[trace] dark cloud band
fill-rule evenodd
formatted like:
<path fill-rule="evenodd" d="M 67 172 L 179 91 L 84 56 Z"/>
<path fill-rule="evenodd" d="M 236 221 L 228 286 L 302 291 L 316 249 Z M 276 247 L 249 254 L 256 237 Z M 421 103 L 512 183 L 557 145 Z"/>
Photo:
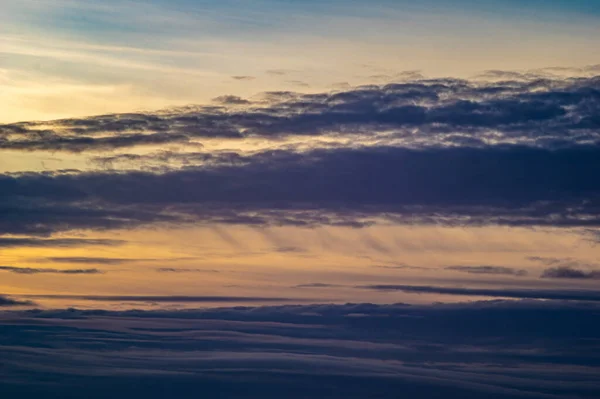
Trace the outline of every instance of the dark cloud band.
<path fill-rule="evenodd" d="M 596 78 L 508 80 L 490 83 L 450 79 L 424 80 L 380 86 L 365 86 L 332 93 L 303 94 L 291 92 L 267 92 L 262 101 L 250 105 L 241 110 L 227 107 L 248 104 L 247 100 L 231 96 L 219 97 L 219 107 L 190 107 L 156 113 L 118 114 L 41 123 L 32 122 L 0 126 L 0 149 L 35 151 L 98 151 L 152 144 L 185 143 L 204 138 L 235 138 L 254 137 L 275 138 L 292 135 L 316 136 L 341 133 L 364 136 L 374 136 L 384 131 L 395 130 L 404 140 L 433 144 L 482 144 L 486 142 L 527 143 L 543 146 L 561 146 L 566 144 L 598 142 L 598 99 L 600 95 L 600 79 Z"/>
<path fill-rule="evenodd" d="M 141 397 L 155 399 L 166 397 L 193 398 L 200 392 L 209 397 L 292 399 L 312 397 L 361 398 L 398 398 L 399 394 L 417 398 L 505 399 L 597 397 L 600 391 L 597 375 L 600 362 L 597 331 L 600 325 L 598 305 L 530 300 L 526 301 L 498 301 L 426 306 L 358 304 L 336 305 L 325 304 L 227 308 L 183 311 L 164 310 L 160 311 L 39 310 L 0 313 L 2 374 L 0 393 L 8 397 L 117 398 Z"/>
<path fill-rule="evenodd" d="M 381 285 L 369 285 L 357 287 L 358 288 L 382 291 L 398 291 L 417 294 L 424 293 L 465 296 L 478 296 L 504 298 L 531 299 L 567 300 L 582 301 L 600 302 L 600 295 L 597 291 L 575 290 L 551 290 L 498 288 L 500 289 L 472 288 L 446 287 L 436 286 L 387 285 L 383 284 Z"/>

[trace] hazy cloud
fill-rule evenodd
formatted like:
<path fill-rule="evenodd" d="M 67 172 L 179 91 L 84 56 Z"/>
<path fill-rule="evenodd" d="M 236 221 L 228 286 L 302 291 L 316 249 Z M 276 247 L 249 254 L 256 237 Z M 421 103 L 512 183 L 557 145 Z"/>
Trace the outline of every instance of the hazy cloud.
<path fill-rule="evenodd" d="M 157 268 L 156 270 L 157 272 L 166 273 L 197 273 L 195 272 L 204 273 L 219 273 L 219 271 L 214 269 L 208 269 L 186 268 L 178 268 L 165 267 L 161 268 Z"/>
<path fill-rule="evenodd" d="M 289 92 L 265 93 L 263 102 L 243 110 L 230 110 L 219 107 L 188 107 L 153 113 L 137 113 L 106 115 L 41 123 L 34 122 L 0 125 L 0 148 L 31 151 L 44 150 L 77 152 L 106 150 L 152 144 L 189 143 L 198 138 L 225 138 L 258 137 L 273 138 L 292 135 L 320 136 L 339 133 L 375 137 L 392 129 L 395 139 L 413 146 L 463 145 L 480 146 L 491 144 L 525 144 L 548 148 L 558 148 L 576 144 L 587 145 L 599 142 L 597 114 L 600 78 L 513 80 L 489 83 L 450 79 L 434 79 L 350 88 L 341 91 L 307 94 Z M 226 96 L 219 101 L 222 105 L 245 103 L 242 99 Z"/>
<path fill-rule="evenodd" d="M 597 270 L 587 271 L 566 266 L 561 266 L 560 267 L 550 268 L 543 271 L 541 278 L 563 279 L 600 279 L 600 271 Z"/>
<path fill-rule="evenodd" d="M 26 301 L 13 299 L 5 296 L 4 295 L 0 295 L 0 307 L 22 306 L 27 306 L 34 305 L 34 303 L 30 301 Z"/>
<path fill-rule="evenodd" d="M 251 102 L 238 96 L 228 95 L 223 95 L 225 96 L 220 96 L 213 99 L 213 101 L 219 103 L 223 104 L 234 105 L 248 104 Z"/>
<path fill-rule="evenodd" d="M 229 96 L 222 97 L 220 106 L 192 106 L 151 113 L 135 113 L 13 124 L 0 126 L 0 148 L 27 150 L 93 151 L 175 142 L 198 145 L 201 138 L 275 140 L 272 150 L 204 151 L 102 154 L 89 160 L 110 170 L 62 173 L 58 172 L 0 175 L 0 234 L 47 235 L 57 232 L 85 229 L 98 230 L 129 228 L 151 224 L 217 224 L 315 226 L 321 225 L 363 227 L 384 219 L 390 223 L 421 224 L 539 226 L 592 228 L 600 226 L 600 186 L 596 177 L 600 174 L 599 94 L 600 78 L 506 79 L 496 83 L 446 78 L 357 87 L 334 92 L 304 94 L 287 91 L 266 93 L 249 106 L 238 107 L 247 100 Z M 294 135 L 328 140 L 309 140 L 306 145 L 282 143 L 281 139 Z M 367 235 L 362 244 L 382 253 L 389 250 Z M 128 164 L 128 170 L 110 169 L 122 163 Z"/>
<path fill-rule="evenodd" d="M 62 398 L 125 398 L 129 397 L 160 398 L 167 396 L 190 398 L 201 392 L 210 396 L 245 398 L 368 397 L 397 398 L 400 391 L 414 399 L 436 397 L 474 399 L 483 397 L 496 399 L 596 397 L 600 391 L 597 375 L 600 358 L 597 333 L 600 323 L 597 305 L 551 301 L 492 301 L 461 304 L 424 306 L 359 304 L 336 305 L 326 304 L 228 308 L 180 311 L 43 310 L 0 313 L 2 373 L 0 394 L 23 398 L 53 395 Z"/>
<path fill-rule="evenodd" d="M 46 258 L 37 259 L 37 261 L 63 263 L 86 264 L 92 264 L 115 265 L 127 263 L 147 261 L 154 261 L 157 259 L 138 259 L 118 258 L 96 257 L 48 257 Z"/>
<path fill-rule="evenodd" d="M 341 286 L 336 284 L 318 283 L 309 283 L 307 284 L 302 284 L 294 286 L 294 288 L 324 288 L 339 287 Z"/>
<path fill-rule="evenodd" d="M 242 81 L 248 81 L 256 79 L 254 76 L 251 76 L 241 75 L 239 76 L 233 76 L 231 77 L 235 80 Z"/>
<path fill-rule="evenodd" d="M 18 274 L 63 274 L 72 275 L 95 274 L 99 274 L 104 273 L 97 269 L 61 269 L 39 268 L 20 267 L 4 266 L 0 266 L 0 271 L 6 271 Z"/>
<path fill-rule="evenodd" d="M 383 269 L 387 269 L 394 270 L 394 269 L 399 270 L 406 270 L 404 269 L 413 270 L 431 270 L 430 268 L 414 266 L 407 265 L 403 264 L 398 264 L 400 265 L 383 265 L 375 266 L 375 267 Z"/>
<path fill-rule="evenodd" d="M 153 223 L 181 223 L 190 222 L 259 225 L 336 225 L 357 226 L 372 223 L 374 218 L 383 217 L 395 223 L 426 223 L 531 225 L 565 227 L 600 226 L 600 206 L 594 198 L 600 191 L 595 176 L 600 175 L 600 149 L 583 147 L 558 150 L 547 150 L 516 146 L 501 146 L 497 148 L 446 148 L 422 150 L 388 147 L 319 149 L 307 152 L 285 151 L 267 151 L 244 157 L 243 162 L 216 164 L 161 173 L 140 172 L 90 173 L 75 175 L 30 174 L 0 179 L 4 201 L 11 204 L 0 221 L 0 230 L 9 233 L 46 233 L 82 228 L 101 229 L 129 227 Z"/>
<path fill-rule="evenodd" d="M 432 293 L 449 295 L 470 296 L 480 296 L 506 298 L 529 299 L 573 300 L 578 301 L 585 301 L 600 302 L 600 295 L 597 291 L 581 290 L 559 290 L 525 289 L 499 288 L 494 289 L 482 288 L 471 288 L 453 287 L 431 286 L 395 285 L 381 284 L 379 285 L 371 285 L 359 286 L 358 288 L 382 291 L 400 291 L 408 293 Z"/>
<path fill-rule="evenodd" d="M 45 239 L 29 237 L 24 238 L 0 237 L 0 248 L 25 247 L 63 248 L 87 246 L 116 246 L 124 244 L 126 241 L 107 239 L 90 239 L 68 238 Z"/>
<path fill-rule="evenodd" d="M 254 297 L 232 296 L 167 296 L 145 295 L 28 295 L 27 297 L 33 298 L 48 299 L 78 300 L 112 302 L 129 302 L 134 301 L 164 303 L 223 303 L 234 302 L 245 303 L 278 302 L 303 301 L 298 299 L 270 297 Z"/>
<path fill-rule="evenodd" d="M 527 275 L 527 271 L 523 269 L 517 269 L 509 267 L 499 266 L 491 266 L 486 265 L 482 266 L 449 266 L 444 269 L 463 272 L 474 274 L 491 274 L 506 275 L 523 276 Z"/>
<path fill-rule="evenodd" d="M 594 265 L 575 259 L 571 258 L 542 257 L 537 256 L 536 256 L 526 258 L 531 261 L 538 262 L 548 266 L 570 268 L 593 267 Z"/>

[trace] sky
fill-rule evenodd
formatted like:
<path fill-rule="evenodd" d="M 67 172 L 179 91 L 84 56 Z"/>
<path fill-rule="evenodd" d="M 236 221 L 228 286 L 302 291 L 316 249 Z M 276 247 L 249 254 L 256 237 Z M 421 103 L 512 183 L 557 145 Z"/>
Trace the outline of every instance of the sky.
<path fill-rule="evenodd" d="M 0 393 L 22 397 L 167 397 L 171 389 L 177 397 L 192 397 L 197 390 L 224 397 L 394 397 L 398 389 L 415 398 L 591 398 L 600 395 L 597 377 L 600 318 L 600 45 L 600 1 L 350 0 L 174 0 L 168 1 L 0 0 L 0 357 L 8 361 Z"/>

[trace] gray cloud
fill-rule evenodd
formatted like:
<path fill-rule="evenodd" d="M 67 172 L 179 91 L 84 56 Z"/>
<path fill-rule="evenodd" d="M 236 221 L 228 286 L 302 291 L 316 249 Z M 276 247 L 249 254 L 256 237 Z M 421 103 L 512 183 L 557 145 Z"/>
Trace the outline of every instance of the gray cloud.
<path fill-rule="evenodd" d="M 294 86 L 300 87 L 304 87 L 306 88 L 311 86 L 307 83 L 299 80 L 289 80 L 285 82 L 287 83 Z"/>
<path fill-rule="evenodd" d="M 500 224 L 522 226 L 588 227 L 600 225 L 600 204 L 594 199 L 600 190 L 595 178 L 600 172 L 600 150 L 594 147 L 557 150 L 546 150 L 515 146 L 481 149 L 457 148 L 418 150 L 389 147 L 320 149 L 307 152 L 285 151 L 267 151 L 245 157 L 241 163 L 226 163 L 159 173 L 142 172 L 90 173 L 75 175 L 32 174 L 0 178 L 4 201 L 9 203 L 0 220 L 0 232 L 48 234 L 57 231 L 86 228 L 101 229 L 129 227 L 153 223 L 178 223 L 193 222 L 258 225 L 336 225 L 359 226 L 371 223 L 375 217 L 384 217 L 396 223 Z"/>
<path fill-rule="evenodd" d="M 0 248 L 25 247 L 57 248 L 63 248 L 87 246 L 116 246 L 124 244 L 125 242 L 121 240 L 103 239 L 89 239 L 67 238 L 44 239 L 32 237 L 17 238 L 13 237 L 0 237 Z"/>
<path fill-rule="evenodd" d="M 167 267 L 163 267 L 161 268 L 157 268 L 156 270 L 157 272 L 166 273 L 197 273 L 195 272 L 204 273 L 219 273 L 219 271 L 214 269 L 209 269 L 187 268 L 177 268 Z"/>
<path fill-rule="evenodd" d="M 302 284 L 294 286 L 293 288 L 324 288 L 339 287 L 341 286 L 336 284 L 318 283 L 309 283 L 307 284 Z"/>
<path fill-rule="evenodd" d="M 45 258 L 37 258 L 36 261 L 59 263 L 89 264 L 117 265 L 122 264 L 136 262 L 151 261 L 155 261 L 158 259 L 137 259 L 119 258 L 97 257 L 49 257 Z"/>
<path fill-rule="evenodd" d="M 7 297 L 3 295 L 0 295 L 0 307 L 4 307 L 25 306 L 30 306 L 35 305 L 34 302 L 28 301 L 18 300 Z"/>
<path fill-rule="evenodd" d="M 487 265 L 481 266 L 457 266 L 449 266 L 444 269 L 463 272 L 474 274 L 489 274 L 506 275 L 523 276 L 527 275 L 527 271 L 522 269 L 517 269 L 509 267 L 501 266 L 491 266 Z"/>
<path fill-rule="evenodd" d="M 119 114 L 77 119 L 65 119 L 43 124 L 34 122 L 0 125 L 0 148 L 32 151 L 43 150 L 79 152 L 84 151 L 99 151 L 150 144 L 187 143 L 200 138 L 229 138 L 258 137 L 273 138 L 290 135 L 320 136 L 339 133 L 376 137 L 383 132 L 393 130 L 395 138 L 414 146 L 463 145 L 482 146 L 493 141 L 497 144 L 515 143 L 557 148 L 567 145 L 598 143 L 598 98 L 600 78 L 581 78 L 555 79 L 513 80 L 489 83 L 450 79 L 422 80 L 378 86 L 374 85 L 348 89 L 339 92 L 308 94 L 285 92 L 266 93 L 256 106 L 241 110 L 229 109 L 225 106 L 245 101 L 231 97 L 222 97 L 222 107 L 189 107 L 154 113 Z"/>
<path fill-rule="evenodd" d="M 62 269 L 40 268 L 19 267 L 5 266 L 0 266 L 0 271 L 6 271 L 18 274 L 63 274 L 72 275 L 95 274 L 99 274 L 104 273 L 97 269 Z"/>
<path fill-rule="evenodd" d="M 575 259 L 571 258 L 542 257 L 537 256 L 527 257 L 528 260 L 541 263 L 547 266 L 559 267 L 574 268 L 589 267 L 593 267 L 594 265 Z"/>
<path fill-rule="evenodd" d="M 124 134 L 112 137 L 62 137 L 55 134 L 40 138 L 16 141 L 0 141 L 0 149 L 31 151 L 60 151 L 78 153 L 86 151 L 108 151 L 123 148 L 147 145 L 153 145 L 173 143 L 184 143 L 191 144 L 189 136 L 180 134 L 153 133 L 149 134 Z"/>
<path fill-rule="evenodd" d="M 0 176 L 0 234 L 43 235 L 82 229 L 100 230 L 129 228 L 152 224 L 216 224 L 316 226 L 323 225 L 362 227 L 383 219 L 391 223 L 418 224 L 543 226 L 592 228 L 600 226 L 600 188 L 596 176 L 600 175 L 600 138 L 597 119 L 600 78 L 511 80 L 487 83 L 452 79 L 422 80 L 378 86 L 365 86 L 332 93 L 301 94 L 292 92 L 269 92 L 248 107 L 222 106 L 190 107 L 154 113 L 134 113 L 55 121 L 43 125 L 33 122 L 0 126 L 0 147 L 7 149 L 83 151 L 130 145 L 170 137 L 187 143 L 202 138 L 249 138 L 278 139 L 290 135 L 350 137 L 357 139 L 330 145 L 318 144 L 308 148 L 293 146 L 257 152 L 210 152 L 178 153 L 171 151 L 140 155 L 135 153 L 94 156 L 92 161 L 107 166 L 124 161 L 142 169 L 60 173 L 26 173 Z M 363 241 L 373 249 L 385 253 L 386 247 L 366 235 Z M 240 99 L 225 97 L 222 101 L 240 103 Z"/>
<path fill-rule="evenodd" d="M 275 69 L 273 70 L 267 70 L 266 73 L 270 75 L 281 76 L 285 75 L 290 72 L 289 70 L 279 69 Z"/>
<path fill-rule="evenodd" d="M 250 101 L 244 99 L 238 96 L 228 95 L 223 95 L 225 96 L 220 96 L 213 99 L 214 102 L 223 104 L 228 105 L 233 105 L 250 104 Z"/>
<path fill-rule="evenodd" d="M 375 267 L 383 269 L 387 269 L 394 270 L 394 269 L 399 270 L 431 270 L 430 268 L 414 266 L 407 265 L 403 264 L 398 264 L 400 265 L 383 265 L 375 266 Z"/>
<path fill-rule="evenodd" d="M 587 271 L 566 266 L 561 266 L 559 267 L 551 268 L 544 270 L 541 276 L 542 278 L 561 279 L 600 279 L 600 271 L 597 270 Z"/>
<path fill-rule="evenodd" d="M 408 293 L 429 293 L 464 296 L 480 296 L 506 298 L 529 299 L 571 300 L 576 301 L 583 301 L 600 302 L 600 295 L 597 291 L 579 290 L 551 290 L 529 289 L 522 289 L 500 288 L 496 289 L 429 286 L 394 285 L 381 284 L 379 285 L 371 285 L 359 286 L 355 288 L 383 291 L 400 291 Z"/>
<path fill-rule="evenodd" d="M 110 302 L 129 302 L 134 301 L 164 303 L 223 303 L 234 302 L 245 303 L 280 302 L 302 301 L 302 300 L 290 298 L 264 297 L 225 296 L 167 296 L 145 295 L 26 295 L 25 297 L 31 298 L 48 299 L 75 300 Z"/>
<path fill-rule="evenodd" d="M 596 397 L 600 390 L 597 376 L 599 357 L 597 333 L 600 321 L 597 305 L 544 301 L 491 301 L 463 304 L 419 306 L 362 304 L 330 305 L 326 304 L 228 308 L 180 311 L 35 310 L 0 314 L 0 326 L 3 332 L 0 353 L 3 363 L 0 393 L 22 398 L 45 397 L 126 398 L 130 397 L 163 398 L 167 395 L 190 399 L 200 391 L 209 396 L 245 398 L 367 397 L 398 398 L 398 391 L 413 398 L 437 397 L 471 399 L 484 397 L 496 399 Z"/>

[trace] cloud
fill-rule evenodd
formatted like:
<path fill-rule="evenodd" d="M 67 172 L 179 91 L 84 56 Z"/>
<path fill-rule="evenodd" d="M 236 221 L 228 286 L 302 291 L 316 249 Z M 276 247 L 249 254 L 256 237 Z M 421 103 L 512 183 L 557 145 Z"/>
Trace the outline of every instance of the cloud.
<path fill-rule="evenodd" d="M 0 307 L 4 307 L 25 306 L 30 306 L 35 305 L 34 302 L 28 301 L 24 301 L 20 300 L 12 299 L 3 295 L 0 295 Z"/>
<path fill-rule="evenodd" d="M 400 291 L 408 293 L 431 293 L 448 295 L 467 296 L 478 296 L 503 298 L 534 299 L 565 300 L 600 302 L 600 295 L 597 291 L 575 290 L 551 290 L 529 289 L 521 289 L 501 288 L 495 289 L 430 286 L 397 285 L 387 284 L 381 284 L 377 285 L 369 285 L 359 286 L 355 288 L 383 291 Z"/>
<path fill-rule="evenodd" d="M 97 269 L 61 269 L 39 268 L 20 267 L 4 266 L 0 266 L 0 271 L 6 271 L 18 274 L 65 274 L 72 275 L 95 274 L 99 274 L 104 273 Z"/>
<path fill-rule="evenodd" d="M 6 202 L 12 203 L 0 223 L 0 230 L 9 233 L 49 233 L 81 228 L 104 229 L 128 227 L 153 223 L 175 223 L 194 222 L 259 225 L 314 225 L 318 224 L 360 226 L 381 217 L 397 223 L 500 224 L 518 226 L 586 227 L 600 225 L 600 212 L 595 197 L 600 191 L 594 177 L 600 173 L 600 148 L 575 148 L 560 150 L 547 150 L 515 146 L 503 146 L 495 149 L 447 148 L 423 150 L 388 147 L 318 149 L 306 152 L 286 151 L 267 151 L 244 157 L 242 162 L 210 165 L 160 173 L 130 171 L 117 173 L 84 173 L 77 175 L 29 174 L 0 180 Z"/>
<path fill-rule="evenodd" d="M 296 87 L 306 87 L 304 88 L 310 87 L 310 84 L 307 83 L 299 80 L 289 80 L 285 82 Z"/>
<path fill-rule="evenodd" d="M 243 398 L 367 397 L 396 398 L 399 392 L 418 398 L 440 397 L 473 399 L 482 397 L 498 399 L 596 397 L 600 390 L 597 378 L 599 313 L 597 305 L 567 303 L 556 301 L 491 301 L 461 304 L 424 306 L 359 304 L 334 305 L 326 304 L 226 308 L 182 311 L 37 310 L 0 313 L 3 335 L 0 356 L 3 360 L 3 377 L 0 393 L 23 397 L 52 396 L 57 397 L 124 398 L 131 397 L 160 398 L 170 395 L 185 398 L 194 396 L 200 391 L 208 395 Z"/>
<path fill-rule="evenodd" d="M 270 92 L 246 107 L 235 106 L 246 101 L 226 95 L 219 106 L 193 106 L 152 113 L 117 114 L 42 123 L 32 122 L 0 126 L 0 147 L 7 149 L 79 151 L 122 148 L 168 137 L 201 147 L 197 140 L 216 137 L 231 148 L 241 148 L 244 139 L 260 139 L 273 146 L 266 150 L 184 151 L 138 152 L 92 155 L 89 161 L 110 169 L 103 170 L 0 175 L 0 234 L 43 235 L 82 229 L 99 230 L 130 228 L 153 224 L 215 224 L 315 226 L 322 225 L 360 227 L 383 221 L 401 224 L 493 225 L 571 227 L 592 228 L 600 226 L 600 187 L 595 177 L 600 174 L 600 142 L 598 114 L 600 78 L 573 78 L 518 81 L 480 82 L 452 79 L 421 80 L 378 86 L 365 86 L 334 92 L 303 94 L 291 92 Z M 363 243 L 383 253 L 387 249 L 365 235 Z M 284 141 L 294 135 L 309 139 L 303 145 Z"/>
<path fill-rule="evenodd" d="M 553 76 L 543 71 L 517 72 L 517 71 L 489 70 L 476 76 L 476 78 L 483 79 L 489 81 L 497 81 L 495 80 L 504 81 L 531 81 L 547 79 L 551 79 Z"/>
<path fill-rule="evenodd" d="M 146 295 L 27 295 L 28 298 L 50 299 L 73 300 L 98 301 L 105 302 L 129 302 L 134 301 L 164 303 L 228 303 L 232 302 L 243 303 L 280 302 L 301 301 L 303 300 L 289 298 L 265 297 L 224 296 L 168 296 Z"/>
<path fill-rule="evenodd" d="M 0 148 L 29 151 L 49 150 L 73 152 L 98 151 L 152 144 L 191 143 L 203 138 L 237 138 L 252 137 L 277 138 L 293 135 L 313 136 L 346 135 L 376 138 L 391 131 L 397 141 L 414 146 L 462 145 L 482 146 L 489 144 L 525 144 L 547 148 L 558 148 L 577 144 L 586 145 L 599 142 L 597 114 L 600 78 L 539 79 L 531 81 L 473 82 L 455 79 L 433 79 L 357 87 L 335 92 L 304 94 L 291 92 L 265 93 L 266 100 L 242 110 L 206 106 L 188 107 L 152 113 L 116 114 L 77 119 L 66 119 L 43 123 L 27 122 L 0 126 Z M 246 103 L 235 96 L 221 97 L 221 105 Z"/>
<path fill-rule="evenodd" d="M 0 248 L 27 247 L 56 248 L 65 248 L 87 246 L 118 246 L 124 244 L 125 242 L 121 240 L 107 239 L 90 239 L 68 238 L 43 239 L 31 237 L 18 238 L 14 237 L 0 237 Z"/>
<path fill-rule="evenodd" d="M 294 286 L 293 288 L 325 288 L 337 287 L 341 286 L 336 284 L 316 283 L 309 283 L 307 284 L 302 284 Z"/>
<path fill-rule="evenodd" d="M 383 265 L 375 266 L 375 267 L 383 269 L 398 270 L 406 270 L 404 269 L 413 270 L 431 270 L 430 268 L 413 266 L 402 264 L 398 264 L 400 265 Z"/>
<path fill-rule="evenodd" d="M 37 261 L 57 263 L 91 264 L 116 265 L 127 263 L 147 261 L 154 261 L 158 259 L 138 259 L 118 258 L 96 257 L 48 257 L 46 258 L 36 258 Z"/>
<path fill-rule="evenodd" d="M 282 76 L 292 71 L 281 69 L 275 69 L 273 70 L 267 70 L 266 73 L 270 75 L 278 76 Z"/>
<path fill-rule="evenodd" d="M 208 269 L 186 268 L 179 268 L 164 267 L 160 268 L 155 269 L 157 272 L 166 273 L 193 273 L 197 272 L 204 273 L 219 273 L 219 271 L 214 269 Z"/>
<path fill-rule="evenodd" d="M 529 260 L 541 263 L 547 266 L 552 266 L 552 267 L 545 269 L 541 275 L 542 278 L 557 279 L 600 279 L 600 271 L 592 269 L 598 265 L 571 258 L 541 257 L 536 256 L 526 258 Z"/>
<path fill-rule="evenodd" d="M 223 95 L 225 96 L 220 96 L 213 99 L 213 101 L 222 104 L 233 105 L 250 104 L 250 101 L 244 99 L 238 96 L 228 95 Z"/>
<path fill-rule="evenodd" d="M 445 267 L 446 270 L 450 270 L 464 272 L 474 274 L 489 274 L 506 275 L 523 276 L 527 275 L 527 271 L 522 269 L 517 269 L 508 267 L 500 266 L 486 266 L 451 266 Z"/>
<path fill-rule="evenodd" d="M 543 271 L 541 278 L 561 279 L 600 279 L 600 271 L 595 270 L 589 271 L 581 270 L 566 266 L 559 266 L 561 267 L 550 268 Z"/>
<path fill-rule="evenodd" d="M 257 79 L 253 76 L 239 75 L 241 76 L 232 76 L 232 79 L 240 81 L 248 81 Z"/>
<path fill-rule="evenodd" d="M 283 253 L 301 253 L 305 252 L 305 249 L 295 246 L 276 246 L 276 247 L 272 249 L 276 252 Z"/>
<path fill-rule="evenodd" d="M 21 141 L 9 141 L 11 142 L 0 141 L 0 149 L 28 151 L 60 151 L 76 153 L 80 153 L 86 151 L 109 151 L 117 149 L 137 146 L 167 144 L 172 143 L 181 143 L 194 144 L 189 142 L 189 137 L 185 135 L 160 133 L 155 133 L 151 134 L 124 134 L 112 137 L 64 137 L 53 134 L 42 138 L 32 139 Z"/>
<path fill-rule="evenodd" d="M 571 258 L 542 257 L 537 256 L 527 257 L 528 260 L 541 263 L 548 266 L 561 267 L 571 268 L 590 267 L 594 266 L 594 265 Z"/>

